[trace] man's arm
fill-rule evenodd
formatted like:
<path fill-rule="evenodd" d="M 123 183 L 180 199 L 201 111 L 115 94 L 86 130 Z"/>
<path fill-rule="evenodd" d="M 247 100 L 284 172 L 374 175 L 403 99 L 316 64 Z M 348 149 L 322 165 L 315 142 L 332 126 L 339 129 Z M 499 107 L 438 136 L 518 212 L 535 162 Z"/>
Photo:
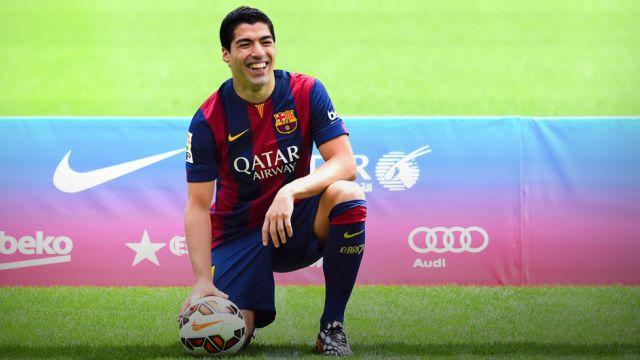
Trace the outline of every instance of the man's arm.
<path fill-rule="evenodd" d="M 191 293 L 184 301 L 180 314 L 184 312 L 191 302 L 203 296 L 212 295 L 227 298 L 228 296 L 217 289 L 213 284 L 211 276 L 211 231 L 210 208 L 213 196 L 214 182 L 188 182 L 188 189 L 187 204 L 184 217 L 185 227 L 185 231 L 190 259 L 195 280 Z"/>
<path fill-rule="evenodd" d="M 356 166 L 351 146 L 347 135 L 341 135 L 320 145 L 319 150 L 321 155 L 325 162 L 313 172 L 306 176 L 295 180 L 288 184 L 282 188 L 291 192 L 294 200 L 307 198 L 318 194 L 325 190 L 329 185 L 339 180 L 346 180 L 353 181 L 356 177 Z"/>
<path fill-rule="evenodd" d="M 339 180 L 355 180 L 357 171 L 352 149 L 347 135 L 342 135 L 321 144 L 318 148 L 325 162 L 313 172 L 306 176 L 295 180 L 281 188 L 278 192 L 265 216 L 265 221 L 262 228 L 262 237 L 263 245 L 267 246 L 270 234 L 275 247 L 279 247 L 279 242 L 286 243 L 285 229 L 289 237 L 293 236 L 291 221 L 294 200 L 307 198 L 318 194 L 325 190 L 329 185 Z"/>
<path fill-rule="evenodd" d="M 195 280 L 211 280 L 211 232 L 210 207 L 213 196 L 214 182 L 190 182 L 188 186 L 187 204 L 184 217 L 185 231 L 192 268 Z"/>

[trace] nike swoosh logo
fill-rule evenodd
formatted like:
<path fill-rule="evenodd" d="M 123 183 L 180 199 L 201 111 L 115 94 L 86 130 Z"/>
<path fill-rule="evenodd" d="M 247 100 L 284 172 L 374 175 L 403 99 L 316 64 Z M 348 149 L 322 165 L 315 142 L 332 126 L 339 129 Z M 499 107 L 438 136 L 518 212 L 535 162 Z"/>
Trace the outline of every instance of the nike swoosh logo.
<path fill-rule="evenodd" d="M 163 153 L 131 161 L 119 164 L 86 172 L 78 172 L 72 169 L 69 165 L 69 160 L 71 153 L 71 149 L 62 159 L 57 166 L 53 175 L 53 182 L 55 187 L 61 191 L 68 193 L 74 193 L 83 191 L 97 186 L 125 175 L 186 151 L 182 148 L 176 150 Z"/>
<path fill-rule="evenodd" d="M 364 229 L 356 233 L 352 234 L 350 234 L 347 232 L 344 233 L 344 238 L 345 238 L 349 239 L 354 237 L 364 232 Z"/>
<path fill-rule="evenodd" d="M 195 320 L 194 321 L 192 324 L 192 330 L 194 331 L 198 331 L 206 328 L 219 323 L 223 321 L 224 320 L 218 320 L 210 322 L 203 323 L 201 324 L 197 324 Z"/>
<path fill-rule="evenodd" d="M 235 141 L 237 139 L 247 132 L 250 129 L 247 129 L 242 132 L 234 136 L 233 137 L 230 133 L 228 136 L 228 141 L 231 142 Z"/>

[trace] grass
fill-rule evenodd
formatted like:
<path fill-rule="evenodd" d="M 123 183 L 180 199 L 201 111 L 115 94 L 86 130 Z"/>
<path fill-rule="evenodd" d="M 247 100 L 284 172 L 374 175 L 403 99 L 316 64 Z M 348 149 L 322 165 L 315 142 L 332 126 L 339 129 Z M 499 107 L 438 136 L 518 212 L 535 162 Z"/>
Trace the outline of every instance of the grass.
<path fill-rule="evenodd" d="M 367 286 L 355 289 L 346 317 L 347 330 L 354 352 L 361 357 L 501 357 L 613 357 L 640 358 L 640 287 L 499 287 L 383 287 Z M 176 318 L 179 305 L 188 292 L 188 288 L 132 288 L 55 287 L 51 288 L 0 288 L 0 357 L 151 358 L 180 358 L 184 356 L 178 340 Z M 251 358 L 300 356 L 316 357 L 309 351 L 316 335 L 323 302 L 323 288 L 286 286 L 277 288 L 278 317 L 272 325 L 259 332 L 257 340 L 242 357 Z"/>
<path fill-rule="evenodd" d="M 325 82 L 339 113 L 353 115 L 636 115 L 640 113 L 640 2 L 634 0 L 514 0 L 491 0 L 417 1 L 409 0 L 311 1 L 261 0 L 250 3 L 266 11 L 275 22 L 278 48 L 278 67 L 314 75 Z M 220 21 L 229 10 L 244 2 L 195 0 L 165 2 L 116 0 L 30 0 L 22 1 L 0 0 L 0 98 L 0 115 L 191 115 L 201 103 L 230 73 L 220 59 L 220 47 L 217 34 Z"/>

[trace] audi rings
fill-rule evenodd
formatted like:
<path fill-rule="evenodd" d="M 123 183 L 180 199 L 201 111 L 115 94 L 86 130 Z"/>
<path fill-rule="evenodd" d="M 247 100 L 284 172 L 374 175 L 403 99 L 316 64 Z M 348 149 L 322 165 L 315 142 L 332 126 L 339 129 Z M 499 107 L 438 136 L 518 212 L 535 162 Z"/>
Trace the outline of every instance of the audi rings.
<path fill-rule="evenodd" d="M 415 252 L 422 253 L 434 252 L 435 253 L 443 253 L 447 252 L 458 253 L 466 252 L 473 253 L 477 253 L 483 251 L 488 245 L 489 241 L 489 237 L 486 231 L 482 227 L 473 226 L 465 228 L 456 226 L 451 228 L 439 227 L 420 227 L 416 228 L 409 234 L 408 241 L 409 245 Z M 480 237 L 483 243 L 478 246 L 473 247 L 479 243 Z"/>

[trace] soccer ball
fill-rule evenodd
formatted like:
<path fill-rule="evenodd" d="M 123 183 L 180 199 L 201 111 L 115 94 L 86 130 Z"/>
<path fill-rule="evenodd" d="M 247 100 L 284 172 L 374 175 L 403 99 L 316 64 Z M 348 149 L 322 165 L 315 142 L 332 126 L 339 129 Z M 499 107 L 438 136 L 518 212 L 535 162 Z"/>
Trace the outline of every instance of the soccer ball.
<path fill-rule="evenodd" d="M 246 324 L 241 312 L 236 305 L 226 299 L 213 296 L 207 296 L 192 304 L 185 312 L 179 321 L 180 333 L 180 340 L 183 346 L 188 353 L 199 355 L 212 355 L 233 354 L 240 350 L 244 343 L 246 336 Z"/>

